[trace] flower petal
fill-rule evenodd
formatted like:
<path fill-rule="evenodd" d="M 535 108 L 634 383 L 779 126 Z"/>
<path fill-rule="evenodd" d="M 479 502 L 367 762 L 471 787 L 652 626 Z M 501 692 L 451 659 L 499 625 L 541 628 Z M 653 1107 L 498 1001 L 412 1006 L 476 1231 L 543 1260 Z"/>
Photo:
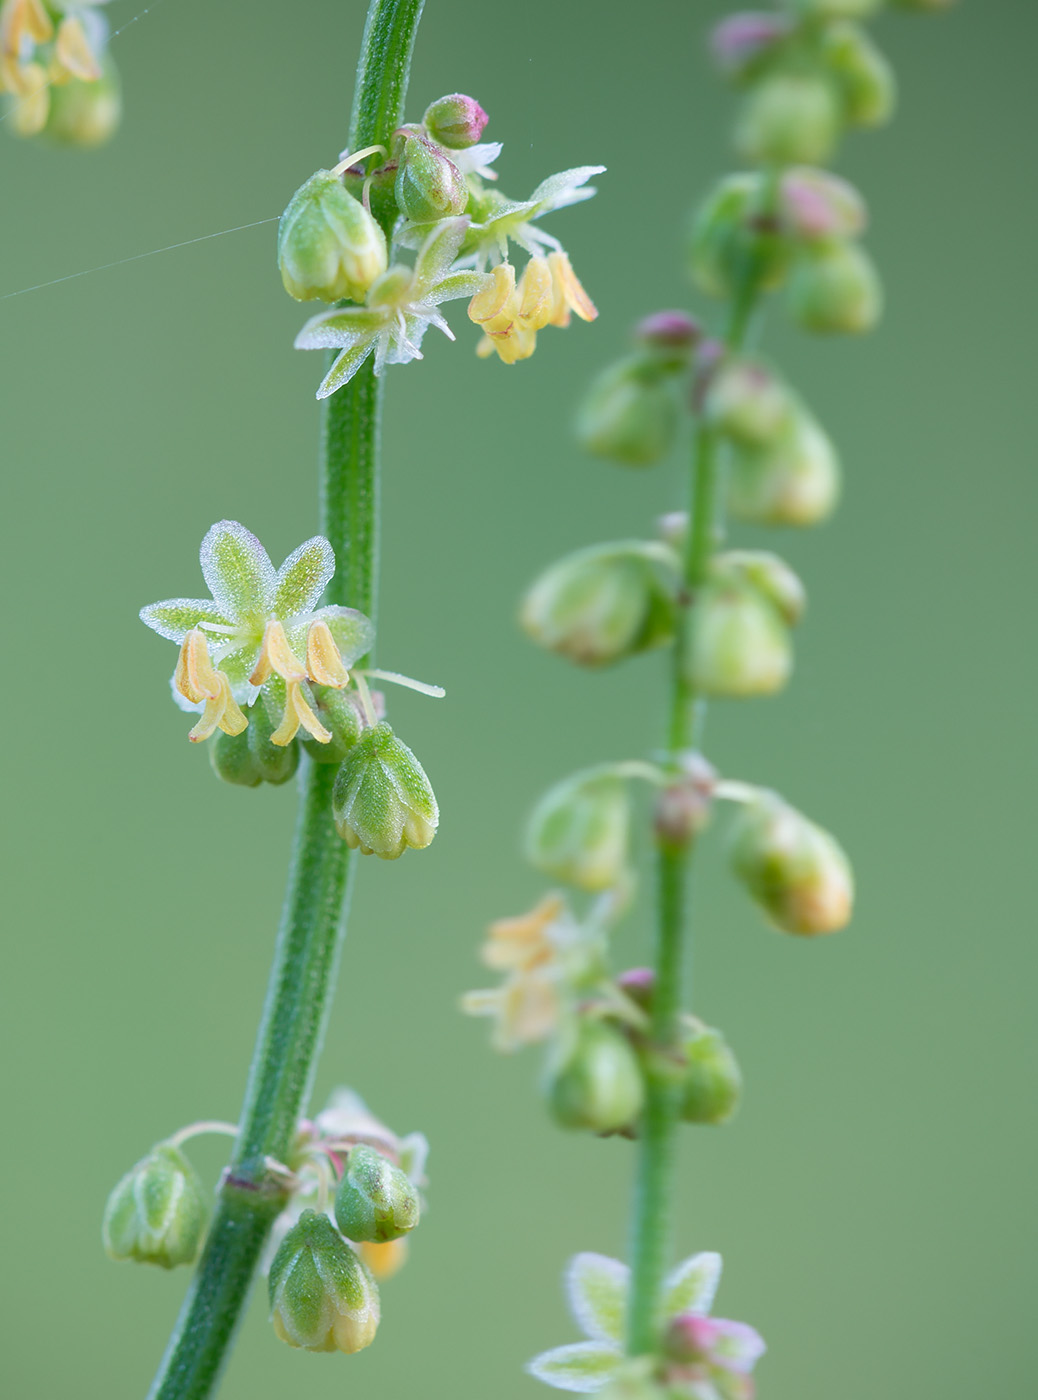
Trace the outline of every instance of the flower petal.
<path fill-rule="evenodd" d="M 350 668 L 371 649 L 375 639 L 375 627 L 368 617 L 358 610 L 339 606 L 328 606 L 315 612 L 308 621 L 323 621 L 327 624 L 346 667 Z"/>
<path fill-rule="evenodd" d="M 591 197 L 596 192 L 592 189 L 580 189 L 592 176 L 605 172 L 605 166 L 583 166 L 559 172 L 545 179 L 534 191 L 530 199 L 540 207 L 538 212 L 542 214 Z"/>
<path fill-rule="evenodd" d="M 492 279 L 490 275 L 473 271 L 459 271 L 443 278 L 422 298 L 424 302 L 431 305 L 438 305 L 448 300 L 472 296 L 483 290 Z"/>
<path fill-rule="evenodd" d="M 277 618 L 284 620 L 312 610 L 319 600 L 335 570 L 334 552 L 328 541 L 323 536 L 314 536 L 298 547 L 283 563 L 277 573 L 272 609 Z"/>
<path fill-rule="evenodd" d="M 527 1363 L 526 1370 L 531 1375 L 552 1387 L 573 1392 L 590 1393 L 602 1389 L 613 1377 L 622 1363 L 622 1352 L 616 1347 L 593 1342 L 586 1342 L 562 1346 L 541 1354 Z"/>
<path fill-rule="evenodd" d="M 214 525 L 203 539 L 200 554 L 202 573 L 214 599 L 226 616 L 237 621 L 247 616 L 263 614 L 268 610 L 276 575 L 270 560 L 260 541 L 237 521 L 224 520 Z"/>
<path fill-rule="evenodd" d="M 759 1333 L 751 1325 L 726 1319 L 711 1319 L 715 1329 L 715 1334 L 711 1349 L 711 1362 L 724 1369 L 747 1375 L 766 1350 L 766 1345 Z"/>
<path fill-rule="evenodd" d="M 183 642 L 188 632 L 207 622 L 222 626 L 230 626 L 227 619 L 212 599 L 199 600 L 178 598 L 161 601 L 142 608 L 139 614 L 141 620 L 161 636 L 178 644 Z"/>
<path fill-rule="evenodd" d="M 376 338 L 373 337 L 351 348 L 344 349 L 335 361 L 319 387 L 316 396 L 319 400 L 325 399 L 348 382 L 355 374 L 374 348 Z"/>
<path fill-rule="evenodd" d="M 376 334 L 385 320 L 385 313 L 380 310 L 370 310 L 363 308 L 349 307 L 335 309 L 315 315 L 303 327 L 293 343 L 296 349 L 352 348 Z"/>
<path fill-rule="evenodd" d="M 470 222 L 467 216 L 441 220 L 434 226 L 418 252 L 415 263 L 415 280 L 419 297 L 426 297 L 431 289 L 445 277 L 459 252 Z"/>
<path fill-rule="evenodd" d="M 390 364 L 407 364 L 414 360 L 423 358 L 421 350 L 421 344 L 429 322 L 420 316 L 413 314 L 405 314 L 403 328 L 390 328 L 388 350 L 384 362 Z"/>
<path fill-rule="evenodd" d="M 588 1336 L 596 1340 L 620 1344 L 624 1331 L 630 1275 L 628 1266 L 615 1259 L 592 1252 L 583 1252 L 573 1257 L 568 1267 L 565 1280 L 566 1293 L 574 1318 Z"/>
<path fill-rule="evenodd" d="M 703 1252 L 690 1257 L 677 1266 L 666 1278 L 664 1288 L 664 1314 L 668 1318 L 684 1312 L 709 1313 L 720 1281 L 722 1262 L 720 1254 L 712 1252 Z"/>

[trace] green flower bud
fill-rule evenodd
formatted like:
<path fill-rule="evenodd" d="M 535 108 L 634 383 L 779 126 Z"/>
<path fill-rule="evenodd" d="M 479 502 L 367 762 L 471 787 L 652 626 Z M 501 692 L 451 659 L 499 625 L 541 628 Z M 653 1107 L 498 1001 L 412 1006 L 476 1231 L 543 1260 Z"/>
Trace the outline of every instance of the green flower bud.
<path fill-rule="evenodd" d="M 838 89 L 829 78 L 814 74 L 778 72 L 764 77 L 750 92 L 745 100 L 737 125 L 735 139 L 737 150 L 743 158 L 759 164 L 823 164 L 832 154 L 840 134 L 841 116 Z"/>
<path fill-rule="evenodd" d="M 417 1189 L 405 1173 L 369 1145 L 359 1144 L 350 1150 L 346 1168 L 335 1198 L 335 1216 L 340 1229 L 347 1238 L 357 1242 L 385 1243 L 405 1235 L 419 1223 L 420 1205 Z"/>
<path fill-rule="evenodd" d="M 548 568 L 534 582 L 521 604 L 520 624 L 536 643 L 582 666 L 604 666 L 666 643 L 673 637 L 677 563 L 667 546 L 650 542 L 630 541 L 586 548 L 567 556 Z"/>
<path fill-rule="evenodd" d="M 372 1343 L 380 1318 L 379 1289 L 367 1268 L 336 1230 L 326 1215 L 306 1209 L 281 1243 L 269 1270 L 269 1289 L 273 1326 L 278 1337 L 290 1345 L 313 1351 L 357 1352 Z"/>
<path fill-rule="evenodd" d="M 231 735 L 219 730 L 208 745 L 210 763 L 214 773 L 222 780 L 231 784 L 255 788 L 262 784 L 263 779 L 250 749 L 248 728 L 237 734 Z"/>
<path fill-rule="evenodd" d="M 792 651 L 789 627 L 775 603 L 736 569 L 716 572 L 699 591 L 694 608 L 690 609 L 687 624 L 691 630 L 690 644 L 686 649 L 686 679 L 699 693 L 718 697 L 741 698 L 775 693 L 785 685 L 792 670 Z"/>
<path fill-rule="evenodd" d="M 773 290 L 782 283 L 787 269 L 789 253 L 787 240 L 769 223 L 761 224 L 757 217 L 764 187 L 762 177 L 757 173 L 741 173 L 728 176 L 721 180 L 697 211 L 693 220 L 689 248 L 692 278 L 707 295 L 727 298 L 732 295 L 741 279 L 748 259 L 754 257 L 760 269 L 760 284 L 764 290 Z"/>
<path fill-rule="evenodd" d="M 422 123 L 434 141 L 449 149 L 467 149 L 478 142 L 488 121 L 487 114 L 476 100 L 462 94 L 454 94 L 438 99 L 427 108 Z"/>
<path fill-rule="evenodd" d="M 299 746 L 296 740 L 282 747 L 271 743 L 271 736 L 281 722 L 281 714 L 272 719 L 265 704 L 261 701 L 253 705 L 249 713 L 249 726 L 245 732 L 251 756 L 262 780 L 273 785 L 282 785 L 293 777 L 298 767 L 299 759 Z"/>
<path fill-rule="evenodd" d="M 158 1145 L 126 1174 L 113 1190 L 106 1205 L 102 1230 L 105 1250 L 112 1259 L 154 1263 L 168 1269 L 192 1262 L 197 1256 L 208 1218 L 208 1208 L 197 1173 L 178 1148 L 168 1143 Z"/>
<path fill-rule="evenodd" d="M 608 890 L 621 882 L 627 870 L 630 838 L 630 802 L 625 780 L 607 770 L 594 769 L 581 772 L 549 789 L 531 815 L 525 844 L 529 860 L 542 872 L 588 892 Z"/>
<path fill-rule="evenodd" d="M 737 358 L 724 363 L 709 380 L 703 403 L 703 413 L 708 422 L 733 441 L 745 447 L 765 447 L 777 441 L 788 429 L 794 415 L 795 399 L 783 381 L 758 361 Z"/>
<path fill-rule="evenodd" d="M 755 451 L 741 450 L 731 458 L 728 488 L 728 504 L 732 515 L 745 522 L 766 525 L 812 526 L 827 518 L 836 506 L 840 490 L 840 468 L 834 446 L 828 436 L 810 415 L 801 409 L 784 435 L 770 447 Z"/>
<path fill-rule="evenodd" d="M 684 1046 L 687 1068 L 683 1082 L 681 1115 L 684 1121 L 692 1123 L 721 1124 L 729 1120 L 737 1110 L 742 1088 L 742 1076 L 736 1059 L 720 1031 L 697 1024 L 690 1032 Z"/>
<path fill-rule="evenodd" d="M 734 872 L 777 927 L 791 933 L 812 936 L 839 930 L 850 920 L 853 901 L 853 878 L 848 858 L 834 837 L 810 821 L 773 792 L 762 792 L 757 800 L 742 809 L 733 828 L 731 854 Z"/>
<path fill-rule="evenodd" d="M 863 333 L 873 328 L 880 316 L 882 307 L 882 290 L 874 264 L 862 248 L 855 243 L 834 240 L 803 251 L 797 261 L 789 287 L 789 306 L 794 319 L 806 330 L 819 333 Z"/>
<path fill-rule="evenodd" d="M 600 1021 L 582 1020 L 571 1042 L 558 1050 L 548 1073 L 547 1096 L 552 1117 L 563 1127 L 599 1133 L 610 1133 L 632 1128 L 641 1113 L 644 1101 L 644 1083 L 638 1060 L 628 1041 L 617 1029 Z"/>
<path fill-rule="evenodd" d="M 407 130 L 399 160 L 395 189 L 398 206 L 410 221 L 421 223 L 457 216 L 465 212 L 469 194 L 467 183 L 459 170 L 447 156 L 423 135 Z"/>
<path fill-rule="evenodd" d="M 794 23 L 789 16 L 766 12 L 741 12 L 729 16 L 717 24 L 711 34 L 710 43 L 711 52 L 721 70 L 736 81 L 743 82 L 756 76 L 772 62 L 792 32 Z"/>
<path fill-rule="evenodd" d="M 865 128 L 879 127 L 891 119 L 896 105 L 896 79 L 894 71 L 887 58 L 864 30 L 852 23 L 832 25 L 826 32 L 823 41 L 824 57 L 840 88 L 846 120 L 852 125 Z"/>
<path fill-rule="evenodd" d="M 715 557 L 714 572 L 718 577 L 728 577 L 745 580 L 772 602 L 787 625 L 794 626 L 800 621 L 806 606 L 806 592 L 802 582 L 792 569 L 776 554 L 766 551 L 737 550 L 724 552 Z"/>
<path fill-rule="evenodd" d="M 285 288 L 292 297 L 301 301 L 317 299 L 332 303 L 344 298 L 362 303 L 370 286 L 387 268 L 387 246 L 382 229 L 365 207 L 346 190 L 340 177 L 327 170 L 319 170 L 296 191 L 280 219 L 278 233 L 278 262 Z"/>
<path fill-rule="evenodd" d="M 825 19 L 856 19 L 868 17 L 878 12 L 885 0 L 795 0 L 795 8 L 807 16 Z"/>
<path fill-rule="evenodd" d="M 119 123 L 121 115 L 121 95 L 116 70 L 110 60 L 105 59 L 101 79 L 86 81 L 74 78 L 66 83 L 52 85 L 49 89 L 50 103 L 44 134 L 55 142 L 82 147 L 94 147 L 105 143 L 113 134 Z"/>
<path fill-rule="evenodd" d="M 339 833 L 351 848 L 386 859 L 397 859 L 406 848 L 423 849 L 433 841 L 439 818 L 437 803 L 427 776 L 412 751 L 397 738 L 388 724 L 381 722 L 365 732 L 347 754 L 337 774 L 333 791 L 333 815 Z"/>
<path fill-rule="evenodd" d="M 594 381 L 579 408 L 576 423 L 577 438 L 583 448 L 594 455 L 635 467 L 650 466 L 665 456 L 674 442 L 678 421 L 678 411 L 674 396 L 659 366 L 646 356 L 632 356 L 608 367 Z"/>
<path fill-rule="evenodd" d="M 329 743 L 323 744 L 309 737 L 304 737 L 300 740 L 308 754 L 315 762 L 340 764 L 360 737 L 363 726 L 358 700 L 354 692 L 323 686 L 313 686 L 315 711 L 322 724 L 332 733 L 333 737 Z"/>

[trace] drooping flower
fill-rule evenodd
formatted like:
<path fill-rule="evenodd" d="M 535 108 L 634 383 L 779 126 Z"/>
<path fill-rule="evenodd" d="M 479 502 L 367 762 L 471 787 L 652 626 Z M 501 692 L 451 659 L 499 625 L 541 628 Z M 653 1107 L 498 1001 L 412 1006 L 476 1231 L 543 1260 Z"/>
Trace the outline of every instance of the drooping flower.
<path fill-rule="evenodd" d="M 761 1336 L 749 1325 L 708 1317 L 723 1268 L 719 1254 L 702 1252 L 685 1260 L 665 1279 L 663 1354 L 656 1367 L 661 1393 L 670 1397 L 687 1396 L 691 1400 L 752 1400 L 754 1389 L 750 1372 L 765 1349 Z M 624 1351 L 624 1334 L 631 1274 L 625 1263 L 594 1253 L 581 1253 L 571 1260 L 564 1283 L 572 1314 L 588 1340 L 548 1350 L 528 1363 L 527 1370 L 536 1378 L 557 1389 L 583 1393 L 599 1392 L 619 1377 L 630 1363 Z"/>
<path fill-rule="evenodd" d="M 421 345 L 426 329 L 433 324 L 451 340 L 456 339 L 437 308 L 445 301 L 472 296 L 481 291 L 489 279 L 473 270 L 451 271 L 468 230 L 469 218 L 462 216 L 433 223 L 418 251 L 414 267 L 393 265 L 372 284 L 364 306 L 347 306 L 322 313 L 309 320 L 295 340 L 298 349 L 337 349 L 341 351 L 317 391 L 318 399 L 326 398 L 347 383 L 371 354 L 375 356 L 375 374 L 381 374 L 386 364 L 403 364 L 422 358 Z"/>
<path fill-rule="evenodd" d="M 260 696 L 280 722 L 270 741 L 279 747 L 290 743 L 301 726 L 319 743 L 328 743 L 332 736 L 315 714 L 310 683 L 342 689 L 349 681 L 348 667 L 371 648 L 375 630 L 365 614 L 343 606 L 315 607 L 334 572 L 334 554 L 327 540 L 316 535 L 293 552 L 276 572 L 260 541 L 237 521 L 222 521 L 213 526 L 203 540 L 200 555 L 203 575 L 213 597 L 206 599 L 170 599 L 142 608 L 140 619 L 159 634 L 180 644 L 181 650 L 173 680 L 174 693 L 187 703 L 182 707 L 203 711 L 189 737 L 195 742 L 208 738 L 218 728 L 233 736 L 249 723 L 241 708 Z"/>
<path fill-rule="evenodd" d="M 566 253 L 556 249 L 545 257 L 538 255 L 530 258 L 517 285 L 514 267 L 508 262 L 495 266 L 491 271 L 492 282 L 473 298 L 468 310 L 469 318 L 483 329 L 484 335 L 477 347 L 477 354 L 483 359 L 496 352 L 503 362 L 510 364 L 531 357 L 536 347 L 536 332 L 549 325 L 563 328 L 569 325 L 572 311 L 585 321 L 596 319 L 598 312 L 576 277 Z"/>

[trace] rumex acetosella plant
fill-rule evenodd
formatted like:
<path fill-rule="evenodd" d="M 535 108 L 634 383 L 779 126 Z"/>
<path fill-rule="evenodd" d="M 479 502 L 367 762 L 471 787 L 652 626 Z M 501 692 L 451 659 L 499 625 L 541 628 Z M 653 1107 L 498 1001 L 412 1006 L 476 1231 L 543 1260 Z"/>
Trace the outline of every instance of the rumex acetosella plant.
<path fill-rule="evenodd" d="M 721 1125 L 739 1108 L 739 1064 L 723 1033 L 687 1010 L 688 896 L 692 855 L 726 806 L 734 808 L 727 835 L 730 870 L 773 928 L 807 939 L 841 930 L 851 918 L 854 890 L 850 861 L 835 837 L 776 792 L 717 771 L 703 751 L 706 702 L 771 695 L 786 686 L 793 667 L 793 634 L 806 605 L 803 583 L 776 553 L 728 546 L 728 519 L 776 528 L 818 526 L 839 501 L 840 465 L 834 444 L 802 395 L 757 346 L 763 309 L 773 297 L 800 328 L 824 336 L 871 330 L 881 312 L 880 278 L 864 246 L 867 206 L 857 190 L 825 168 L 848 129 L 882 126 L 895 108 L 895 74 L 863 23 L 885 8 L 881 0 L 793 0 L 780 7 L 729 16 L 713 30 L 713 57 L 740 94 L 734 142 L 742 166 L 706 193 L 689 227 L 688 258 L 693 284 L 718 310 L 700 319 L 680 309 L 652 313 L 637 326 L 633 350 L 597 378 L 578 411 L 577 436 L 590 453 L 638 470 L 660 462 L 677 442 L 684 410 L 692 419 L 687 507 L 661 518 L 655 536 L 582 548 L 544 570 L 522 600 L 521 623 L 533 641 L 582 667 L 603 668 L 660 648 L 669 649 L 666 731 L 658 748 L 574 774 L 546 793 L 529 820 L 526 851 L 533 865 L 569 893 L 548 892 L 532 912 L 491 924 L 481 959 L 503 978 L 496 988 L 466 994 L 464 1009 L 491 1018 L 496 1049 L 546 1044 L 544 1091 L 550 1113 L 562 1127 L 635 1140 L 637 1161 L 628 1264 L 590 1252 L 575 1256 L 566 1273 L 566 1294 L 583 1339 L 542 1353 L 528 1364 L 531 1375 L 560 1390 L 606 1393 L 614 1400 L 749 1400 L 764 1342 L 751 1326 L 711 1315 L 721 1256 L 702 1252 L 673 1267 L 671 1226 L 676 1138 L 685 1125 Z M 636 786 L 650 794 L 654 872 L 654 965 L 615 973 L 610 950 L 617 924 L 634 903 L 633 840 Z M 939 10 L 944 0 L 902 0 L 901 9 Z"/>
<path fill-rule="evenodd" d="M 89 0 L 88 4 L 62 0 L 2 0 L 0 7 L 0 95 L 16 135 L 39 136 L 57 143 L 89 147 L 105 143 L 119 123 L 121 105 L 118 77 L 107 47 L 109 28 L 102 7 L 106 0 Z"/>
<path fill-rule="evenodd" d="M 298 781 L 300 807 L 280 927 L 240 1120 L 192 1122 L 153 1147 L 115 1186 L 104 1213 L 103 1242 L 110 1257 L 162 1266 L 195 1265 L 194 1276 L 150 1394 L 157 1400 L 200 1400 L 214 1391 L 255 1275 L 266 1273 L 273 1333 L 296 1349 L 353 1353 L 373 1342 L 381 1314 L 379 1285 L 400 1269 L 423 1208 L 427 1143 L 418 1132 L 400 1138 L 377 1119 L 354 1090 L 342 1089 L 313 1117 L 308 1105 L 358 854 L 393 860 L 432 843 L 440 820 L 436 797 L 421 763 L 391 725 L 383 684 L 399 684 L 438 697 L 441 689 L 374 665 L 379 537 L 379 434 L 386 369 L 420 359 L 429 326 L 455 339 L 441 307 L 465 299 L 476 352 L 512 364 L 534 353 L 538 331 L 597 316 L 559 240 L 542 226 L 543 217 L 595 194 L 588 182 L 602 167 L 584 166 L 547 177 L 523 200 L 500 193 L 493 168 L 501 145 L 480 142 L 488 116 L 472 97 L 452 93 L 432 103 L 418 123 L 403 123 L 410 60 L 424 0 L 370 0 L 358 69 L 347 151 L 303 182 L 279 221 L 277 257 L 284 288 L 297 300 L 327 303 L 304 327 L 296 344 L 326 351 L 318 502 L 321 530 L 275 567 L 261 542 L 238 520 L 220 520 L 205 534 L 199 555 L 206 596 L 170 598 L 142 608 L 141 620 L 177 648 L 171 699 L 192 717 L 187 739 L 207 746 L 215 777 L 246 789 Z M 54 15 L 40 0 L 3 0 L 6 43 L 16 16 L 18 73 L 50 53 Z M 186 1155 L 192 1137 L 225 1132 L 235 1143 L 213 1199 Z"/>

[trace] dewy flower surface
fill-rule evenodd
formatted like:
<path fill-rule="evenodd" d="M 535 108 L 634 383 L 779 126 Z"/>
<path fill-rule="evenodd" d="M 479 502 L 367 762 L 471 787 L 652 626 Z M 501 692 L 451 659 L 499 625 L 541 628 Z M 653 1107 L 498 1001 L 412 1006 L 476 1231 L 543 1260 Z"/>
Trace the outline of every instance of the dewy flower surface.
<path fill-rule="evenodd" d="M 260 541 L 237 521 L 220 521 L 207 532 L 200 551 L 202 573 L 213 597 L 206 599 L 174 598 L 142 608 L 140 619 L 162 636 L 180 644 L 181 652 L 174 678 L 174 693 L 187 703 L 181 707 L 202 710 L 202 717 L 188 736 L 196 742 L 208 738 L 218 728 L 229 734 L 241 733 L 248 722 L 240 707 L 252 704 L 261 694 L 272 716 L 281 722 L 270 740 L 279 747 L 289 744 L 301 726 L 318 742 L 327 743 L 331 737 L 314 712 L 310 682 L 342 689 L 349 681 L 348 667 L 371 648 L 375 628 L 363 613 L 341 606 L 315 607 L 334 572 L 334 556 L 328 541 L 318 535 L 300 545 L 276 571 Z"/>
<path fill-rule="evenodd" d="M 456 339 L 437 307 L 444 301 L 476 295 L 488 281 L 485 275 L 469 270 L 451 272 L 468 229 L 469 218 L 462 216 L 433 224 L 417 255 L 414 268 L 394 264 L 371 285 L 365 306 L 337 308 L 310 319 L 294 342 L 299 349 L 337 349 L 341 351 L 316 393 L 319 399 L 327 398 L 351 379 L 370 354 L 375 353 L 375 374 L 381 374 L 386 364 L 404 364 L 422 357 L 420 345 L 428 327 L 433 324 L 451 340 Z"/>

